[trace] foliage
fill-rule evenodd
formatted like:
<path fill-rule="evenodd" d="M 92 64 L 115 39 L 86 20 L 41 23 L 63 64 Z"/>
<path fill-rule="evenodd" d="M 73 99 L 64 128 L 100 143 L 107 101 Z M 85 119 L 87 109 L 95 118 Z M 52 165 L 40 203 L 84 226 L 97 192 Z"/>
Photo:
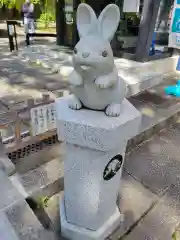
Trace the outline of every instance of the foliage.
<path fill-rule="evenodd" d="M 55 1 L 49 0 L 41 0 L 41 8 L 42 12 L 39 19 L 41 22 L 45 23 L 45 27 L 48 27 L 48 23 L 53 22 L 55 22 Z"/>
<path fill-rule="evenodd" d="M 20 10 L 22 6 L 22 5 L 24 2 L 24 0 L 0 0 L 0 5 L 3 6 L 4 6 L 10 9 L 13 8 L 17 8 L 15 9 Z M 40 4 L 40 1 L 42 0 L 33 0 L 31 1 L 35 4 Z"/>
<path fill-rule="evenodd" d="M 46 11 L 48 12 L 43 12 L 40 16 L 39 20 L 43 22 L 52 22 L 53 21 L 54 23 L 55 19 L 55 13 L 52 11 Z"/>
<path fill-rule="evenodd" d="M 54 22 L 55 20 L 55 1 L 49 0 L 32 0 L 30 1 L 34 3 L 34 5 L 39 5 L 41 13 L 40 18 L 39 20 L 44 23 L 47 28 L 49 22 Z M 4 6 L 10 9 L 15 8 L 20 12 L 23 4 L 25 0 L 0 0 L 0 6 Z"/>
<path fill-rule="evenodd" d="M 37 200 L 37 207 L 40 208 L 47 208 L 48 207 L 48 203 L 50 199 L 50 198 L 46 196 L 47 197 L 42 197 Z"/>
<path fill-rule="evenodd" d="M 177 231 L 175 231 L 172 236 L 172 240 L 180 240 L 180 233 Z"/>

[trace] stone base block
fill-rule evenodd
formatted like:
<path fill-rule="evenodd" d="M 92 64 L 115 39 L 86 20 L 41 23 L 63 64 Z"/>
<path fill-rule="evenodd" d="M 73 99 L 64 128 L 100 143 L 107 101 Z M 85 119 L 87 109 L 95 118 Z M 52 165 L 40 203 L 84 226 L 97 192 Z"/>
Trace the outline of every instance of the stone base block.
<path fill-rule="evenodd" d="M 3 171 L 9 176 L 13 175 L 16 171 L 14 164 L 13 164 L 6 154 L 5 149 L 5 147 L 2 141 L 2 139 L 0 136 L 0 169 Z"/>
<path fill-rule="evenodd" d="M 120 214 L 118 207 L 114 215 L 110 217 L 108 221 L 103 224 L 97 231 L 94 231 L 87 229 L 82 228 L 67 222 L 65 211 L 64 200 L 63 198 L 60 203 L 60 210 L 61 230 L 61 235 L 66 238 L 72 240 L 103 240 L 107 238 L 114 230 L 116 230 L 123 220 L 123 216 L 124 215 Z"/>

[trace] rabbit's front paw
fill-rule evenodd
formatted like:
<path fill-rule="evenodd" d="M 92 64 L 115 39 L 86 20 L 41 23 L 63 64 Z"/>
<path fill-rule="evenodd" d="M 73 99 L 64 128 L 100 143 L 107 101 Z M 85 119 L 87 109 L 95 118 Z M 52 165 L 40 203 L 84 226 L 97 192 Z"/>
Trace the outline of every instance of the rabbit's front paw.
<path fill-rule="evenodd" d="M 121 105 L 119 104 L 113 103 L 109 105 L 108 105 L 105 112 L 107 116 L 116 117 L 118 117 L 120 114 L 121 109 Z"/>
<path fill-rule="evenodd" d="M 78 98 L 74 95 L 72 95 L 70 100 L 69 98 L 69 107 L 74 110 L 78 110 L 82 108 L 82 104 Z"/>
<path fill-rule="evenodd" d="M 83 80 L 80 74 L 79 74 L 75 71 L 74 71 L 70 74 L 69 79 L 69 83 L 74 86 L 81 86 L 83 84 Z"/>
<path fill-rule="evenodd" d="M 95 83 L 98 87 L 103 89 L 108 88 L 113 84 L 113 82 L 109 77 L 103 76 L 102 77 L 98 77 L 95 81 Z"/>

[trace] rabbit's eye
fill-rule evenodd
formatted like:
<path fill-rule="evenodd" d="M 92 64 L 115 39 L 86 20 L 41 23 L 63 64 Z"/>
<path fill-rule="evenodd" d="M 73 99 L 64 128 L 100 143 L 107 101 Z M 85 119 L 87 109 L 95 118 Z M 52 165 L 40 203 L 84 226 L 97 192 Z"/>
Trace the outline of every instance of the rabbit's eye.
<path fill-rule="evenodd" d="M 103 51 L 105 52 L 102 52 L 102 56 L 105 57 L 107 57 L 108 54 L 107 51 Z"/>
<path fill-rule="evenodd" d="M 77 50 L 78 49 L 74 48 L 74 53 L 77 54 Z"/>

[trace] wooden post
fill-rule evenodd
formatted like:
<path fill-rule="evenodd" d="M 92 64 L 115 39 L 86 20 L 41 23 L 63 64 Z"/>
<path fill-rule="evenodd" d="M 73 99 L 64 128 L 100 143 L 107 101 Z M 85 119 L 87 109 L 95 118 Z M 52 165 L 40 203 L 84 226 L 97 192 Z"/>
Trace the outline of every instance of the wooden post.
<path fill-rule="evenodd" d="M 34 100 L 35 99 L 32 98 L 28 99 L 27 104 L 27 105 L 29 109 L 30 111 L 31 109 L 34 105 Z"/>
<path fill-rule="evenodd" d="M 20 143 L 21 141 L 21 120 L 17 111 L 15 114 L 16 118 L 15 116 L 15 140 L 16 144 Z"/>
<path fill-rule="evenodd" d="M 101 0 L 97 1 L 93 0 L 87 0 L 86 2 L 93 8 L 96 13 L 96 14 L 98 17 L 100 13 L 108 4 L 113 3 L 115 2 L 111 0 Z"/>
<path fill-rule="evenodd" d="M 10 29 L 11 23 L 10 25 L 9 21 L 7 21 L 7 29 L 9 41 L 9 45 L 10 49 L 11 52 L 15 50 L 14 41 L 13 40 L 13 36 L 11 32 L 10 34 Z"/>
<path fill-rule="evenodd" d="M 50 98 L 49 94 L 43 94 L 43 102 L 48 103 L 49 102 Z"/>
<path fill-rule="evenodd" d="M 73 33 L 72 42 L 72 47 L 74 47 L 79 40 L 79 37 L 76 24 L 76 14 L 78 6 L 81 2 L 80 0 L 73 0 L 73 8 L 74 12 L 73 15 L 74 19 L 72 20 L 74 20 L 73 27 L 73 31 L 72 35 Z"/>
<path fill-rule="evenodd" d="M 20 113 L 19 115 L 23 122 L 25 121 L 25 123 L 27 124 L 26 120 L 27 121 L 31 120 L 30 119 L 30 114 L 31 108 L 33 108 L 35 104 L 34 103 L 34 99 L 32 98 L 30 99 L 28 99 L 27 102 L 27 107 L 28 107 L 27 111 Z"/>
<path fill-rule="evenodd" d="M 65 0 L 55 0 L 56 2 L 56 25 L 57 41 L 57 45 L 64 45 L 65 28 L 65 18 L 64 14 Z"/>
<path fill-rule="evenodd" d="M 15 23 L 13 27 L 14 27 L 14 33 L 15 43 L 16 49 L 18 52 L 18 47 L 17 38 L 16 25 Z"/>
<path fill-rule="evenodd" d="M 141 61 L 139 62 L 147 61 L 149 57 L 150 45 L 151 45 L 154 32 L 155 28 L 156 21 L 161 0 L 144 0 L 144 5 L 142 14 L 141 21 L 139 28 L 139 32 L 137 41 L 135 57 L 136 61 Z"/>

